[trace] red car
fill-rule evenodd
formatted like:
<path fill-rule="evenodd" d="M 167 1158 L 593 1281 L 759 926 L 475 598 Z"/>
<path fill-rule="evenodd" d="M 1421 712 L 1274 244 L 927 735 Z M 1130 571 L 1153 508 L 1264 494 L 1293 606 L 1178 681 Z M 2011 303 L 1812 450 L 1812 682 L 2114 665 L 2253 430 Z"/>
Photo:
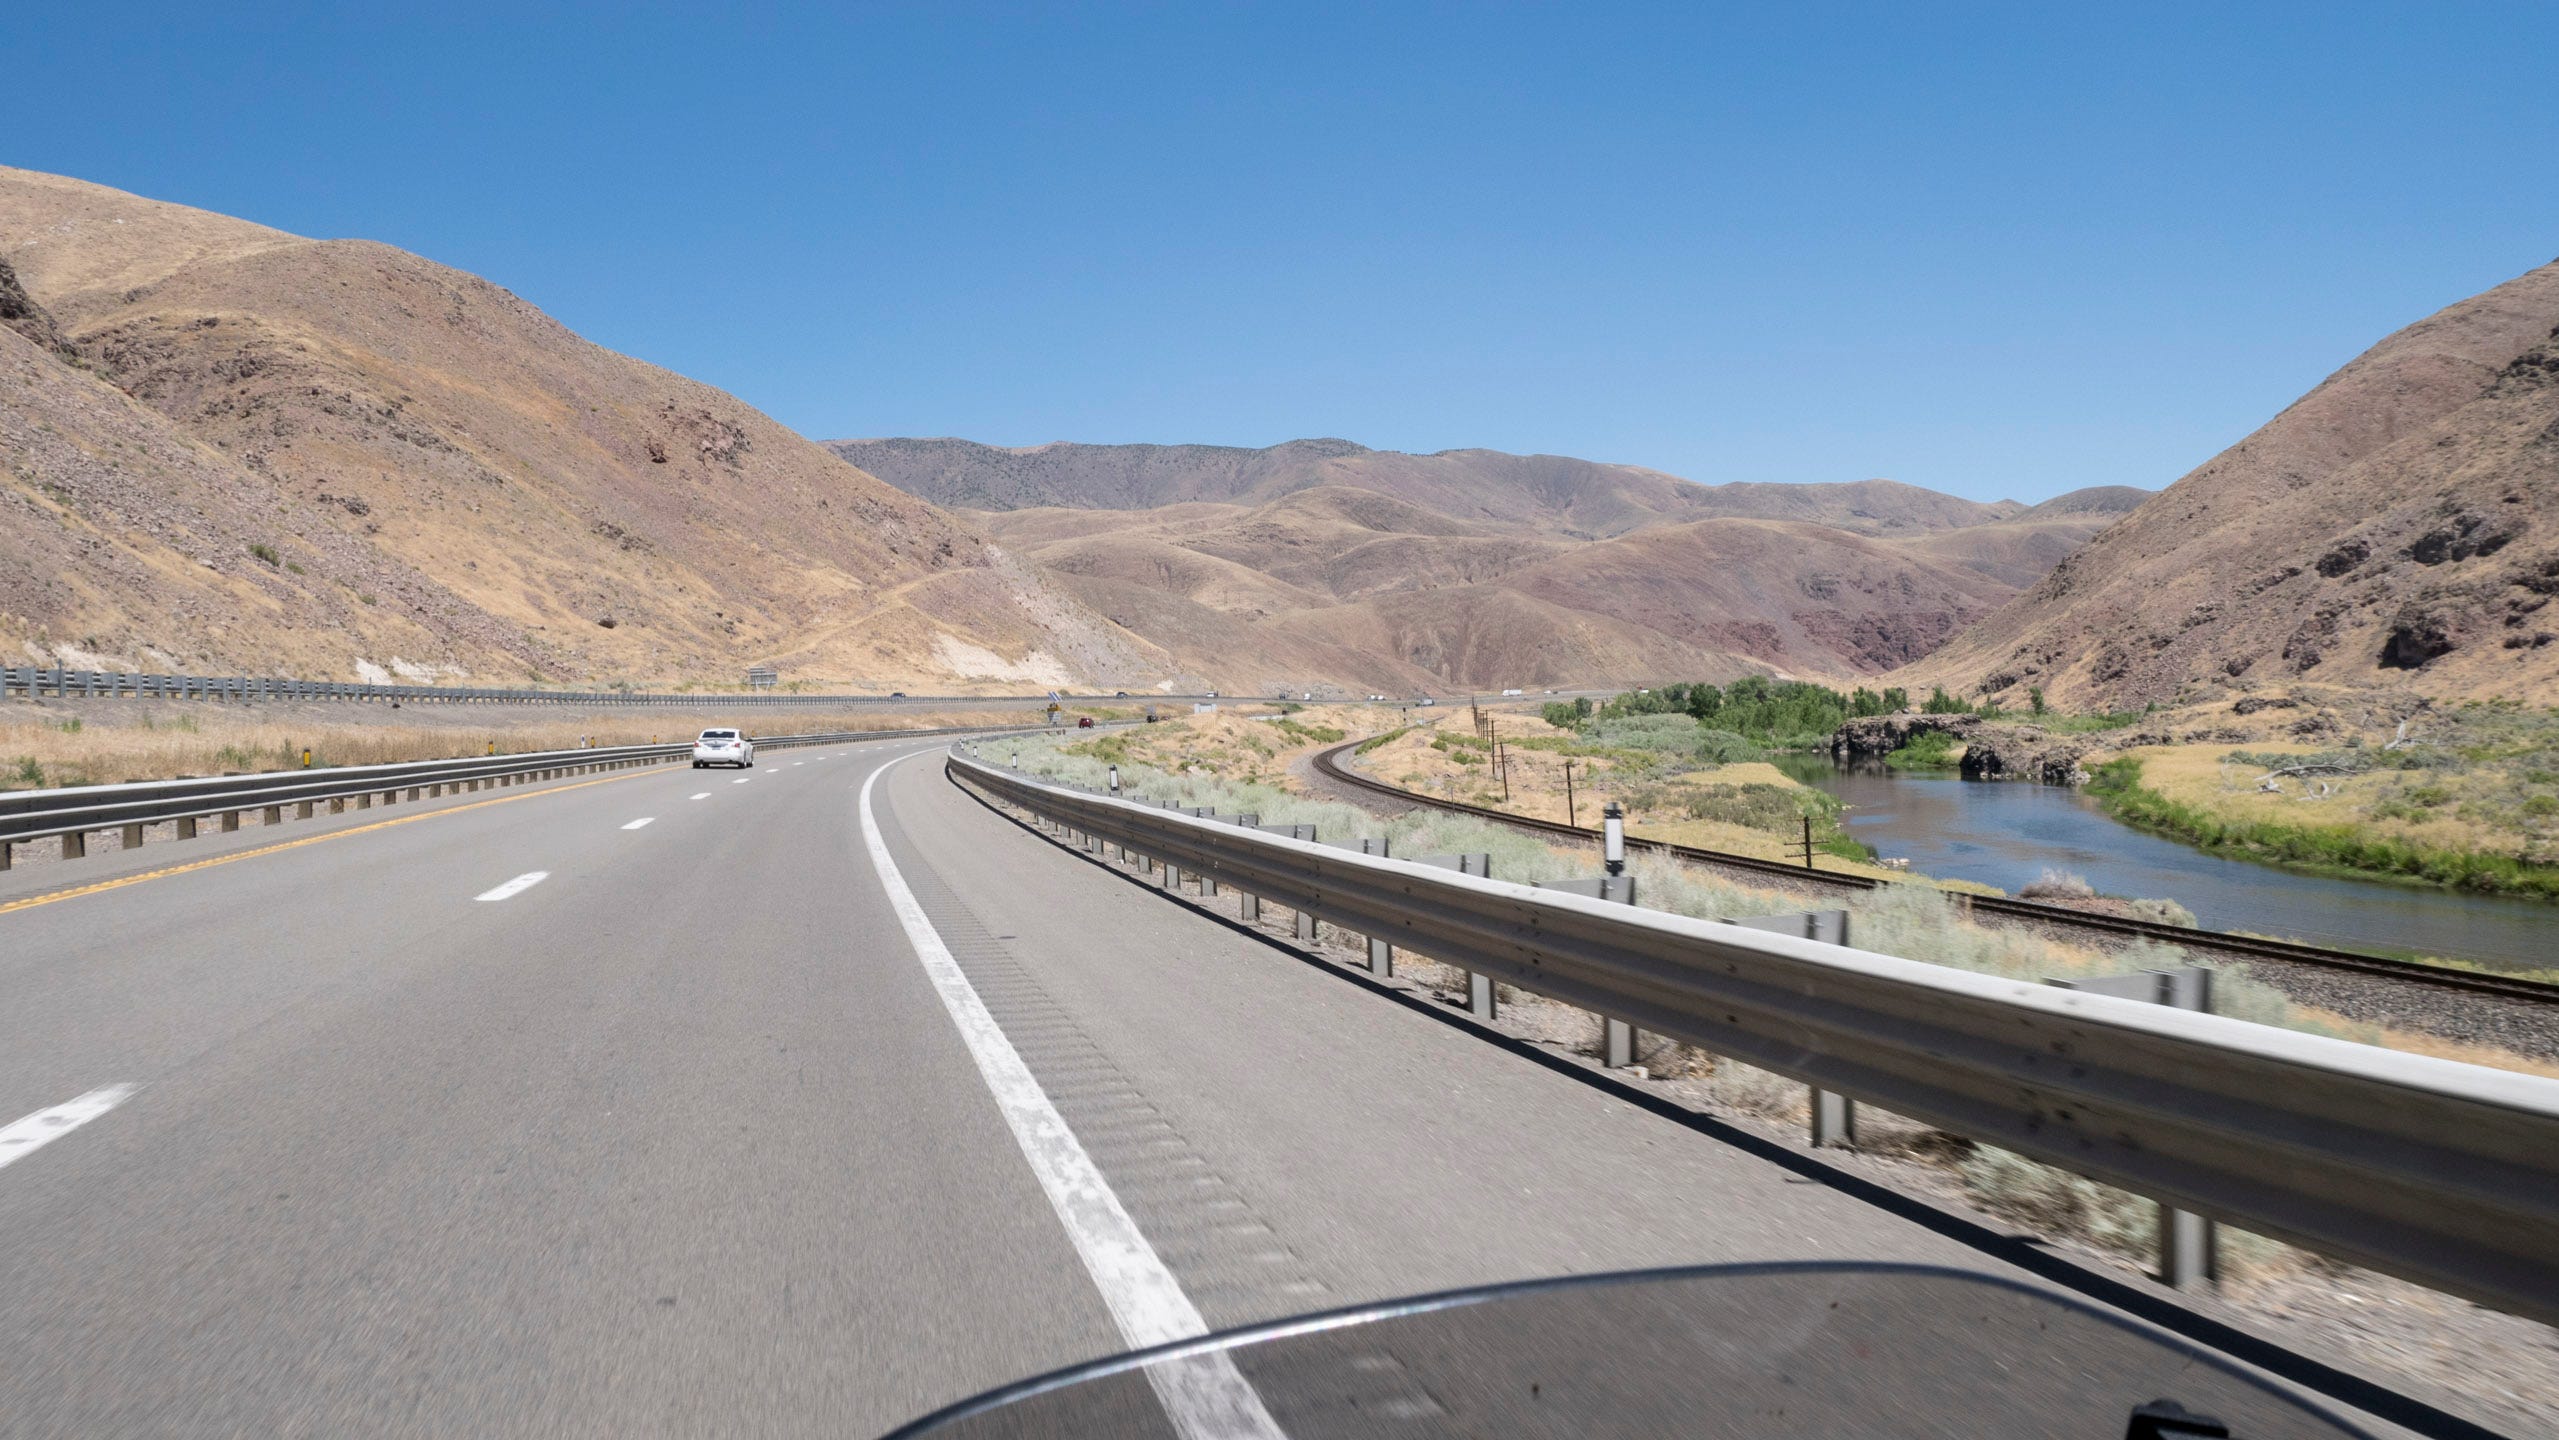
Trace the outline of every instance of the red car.
<path fill-rule="evenodd" d="M 1077 724 L 1079 728 L 1093 728 L 1094 722 L 1090 716 L 1079 717 Z"/>

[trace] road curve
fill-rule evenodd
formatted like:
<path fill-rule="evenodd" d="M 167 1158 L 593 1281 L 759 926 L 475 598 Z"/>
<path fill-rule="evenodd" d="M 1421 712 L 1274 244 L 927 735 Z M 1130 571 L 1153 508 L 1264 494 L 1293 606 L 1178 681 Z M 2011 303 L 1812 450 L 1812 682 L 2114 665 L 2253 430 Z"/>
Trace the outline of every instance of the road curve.
<path fill-rule="evenodd" d="M 1017 1123 L 1031 1095 L 1054 1111 L 1198 1323 L 1221 1326 L 1452 1285 L 1657 1263 L 1882 1258 L 2005 1270 L 1950 1233 L 1401 1003 L 1046 842 L 946 782 L 928 741 L 772 753 L 752 772 L 641 771 L 316 828 L 307 843 L 159 874 L 222 849 L 101 856 L 73 890 L 53 866 L 0 877 L 0 1146 L 16 1121 L 52 1137 L 0 1168 L 0 1435 L 228 1433 L 477 1435 L 872 1434 L 945 1402 L 1036 1370 L 1121 1349 L 1133 1325 Z M 1353 1394 L 1262 1378 L 1272 1415 L 1358 1402 L 1414 1436 L 1453 1433 L 1429 1397 L 1381 1364 Z M 1032 1085 L 1008 1094 L 985 1057 L 998 1041 Z M 997 1041 L 956 1022 L 955 974 Z"/>

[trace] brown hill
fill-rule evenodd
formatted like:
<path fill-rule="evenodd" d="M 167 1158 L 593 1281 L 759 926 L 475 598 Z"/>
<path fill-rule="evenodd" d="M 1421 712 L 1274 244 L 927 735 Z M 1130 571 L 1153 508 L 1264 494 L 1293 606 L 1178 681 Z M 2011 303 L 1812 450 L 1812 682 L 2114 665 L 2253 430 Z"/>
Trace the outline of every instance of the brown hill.
<path fill-rule="evenodd" d="M 1326 487 L 1373 491 L 1463 523 L 1581 539 L 1604 538 L 1649 526 L 1723 517 L 1797 520 L 1875 535 L 1920 533 L 2001 521 L 2025 510 L 2014 502 L 1983 504 L 1884 479 L 1825 485 L 1734 483 L 1708 487 L 1642 467 L 1475 449 L 1417 455 L 1371 450 L 1341 439 L 1299 440 L 1263 449 L 1204 446 L 1055 444 L 1012 450 L 956 439 L 902 439 L 829 441 L 835 454 L 903 489 L 943 506 L 992 511 L 1056 508 L 1143 510 L 1196 501 L 1262 505 L 1302 490 Z"/>
<path fill-rule="evenodd" d="M 2559 262 L 2456 304 L 2383 340 L 2261 428 L 2104 531 L 2007 608 L 1909 670 L 1909 680 L 2004 695 L 2035 684 L 2066 704 L 2108 706 L 2195 699 L 2276 682 L 2391 687 L 2440 697 L 2509 696 L 2545 702 L 2559 694 L 2559 623 L 2545 607 L 2559 588 Z"/>
<path fill-rule="evenodd" d="M 820 450 L 730 396 L 587 343 L 500 287 L 377 243 L 313 240 L 60 177 L 0 168 L 0 254 L 15 267 L 0 344 L 0 642 L 36 657 L 351 675 L 388 668 L 494 679 L 732 678 L 748 662 L 884 683 L 1135 678 L 1175 668 L 949 517 Z"/>
<path fill-rule="evenodd" d="M 1653 526 L 1601 542 L 1530 536 L 1507 527 L 1458 520 L 1369 490 L 1334 486 L 1298 490 L 1259 507 L 1191 503 L 1140 511 L 1034 509 L 974 515 L 1007 547 L 1039 565 L 1094 608 L 1170 654 L 1224 656 L 1218 672 L 1255 687 L 1337 678 L 1370 689 L 1538 687 L 1685 677 L 1719 680 L 1757 671 L 1848 679 L 1908 661 L 2007 600 L 2018 590 L 1972 552 L 1941 560 L 1920 548 L 1948 536 L 1879 539 L 1803 522 L 1721 519 Z M 2015 554 L 2088 529 L 2086 521 L 2005 522 L 1953 533 L 1990 535 L 1973 548 L 2023 566 Z"/>

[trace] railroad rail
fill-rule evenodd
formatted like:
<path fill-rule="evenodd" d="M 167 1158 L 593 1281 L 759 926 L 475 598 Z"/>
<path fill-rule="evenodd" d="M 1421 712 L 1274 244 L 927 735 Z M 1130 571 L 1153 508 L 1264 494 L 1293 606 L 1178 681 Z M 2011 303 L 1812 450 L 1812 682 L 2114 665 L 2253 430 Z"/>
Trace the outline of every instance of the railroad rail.
<path fill-rule="evenodd" d="M 2007 897 L 1963 896 L 1962 900 L 1974 914 L 2001 916 L 2038 925 L 2155 941 L 2244 958 L 2275 960 L 2547 1005 L 2559 1005 L 2559 985 L 2515 976 L 2461 970 L 2307 944 L 2102 915 Z M 1521 829 L 1597 843 L 1600 831 L 1416 793 L 1365 775 L 1340 762 L 1339 757 L 1362 742 L 1353 740 L 1316 753 L 1313 766 L 1327 779 L 1412 804 L 1467 815 Z M 1869 892 L 1893 882 L 1627 835 L 1629 850 L 1645 850 L 1843 892 Z"/>

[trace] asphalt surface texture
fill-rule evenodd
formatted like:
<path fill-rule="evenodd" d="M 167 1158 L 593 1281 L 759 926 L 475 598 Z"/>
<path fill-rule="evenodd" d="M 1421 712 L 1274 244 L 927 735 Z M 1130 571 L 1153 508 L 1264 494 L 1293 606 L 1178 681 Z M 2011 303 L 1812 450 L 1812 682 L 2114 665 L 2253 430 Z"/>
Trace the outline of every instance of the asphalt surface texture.
<path fill-rule="evenodd" d="M 942 775 L 939 739 L 765 751 L 752 771 L 641 770 L 370 811 L 0 873 L 0 1200 L 0 1435 L 871 1435 L 990 1386 L 1126 1348 L 1133 1321 L 1095 1262 L 895 899 L 901 889 L 1199 1321 L 1215 1328 L 1460 1285 L 1647 1266 L 1778 1260 L 1896 1260 L 2020 1275 L 1952 1236 L 1375 993 L 1203 909 L 1177 904 L 983 805 Z M 1329 1433 L 1348 1405 L 1376 1435 L 1485 1433 L 1384 1352 L 1337 1376 L 1255 1375 L 1280 1426 Z M 864 786 L 898 882 L 883 875 L 863 830 Z M 1121 1418 L 1137 1433 L 1177 1431 L 1142 1405 Z"/>

